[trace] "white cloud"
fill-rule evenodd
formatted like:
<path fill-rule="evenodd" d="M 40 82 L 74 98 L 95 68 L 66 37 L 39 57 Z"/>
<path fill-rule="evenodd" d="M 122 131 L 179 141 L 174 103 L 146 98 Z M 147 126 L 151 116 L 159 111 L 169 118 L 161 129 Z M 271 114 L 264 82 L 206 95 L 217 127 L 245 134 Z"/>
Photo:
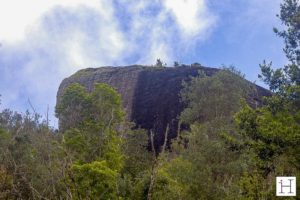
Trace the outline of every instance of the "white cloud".
<path fill-rule="evenodd" d="M 216 21 L 216 16 L 213 15 L 208 8 L 205 0 L 164 0 L 164 4 L 167 10 L 171 12 L 182 30 L 184 34 L 191 36 L 197 35 L 202 33 L 206 33 L 208 29 L 212 27 Z"/>
<path fill-rule="evenodd" d="M 38 24 L 41 17 L 43 15 L 54 7 L 57 6 L 62 6 L 72 8 L 79 6 L 86 6 L 100 10 L 103 5 L 100 0 L 88 0 L 90 1 L 82 0 L 20 0 L 0 0 L 0 42 L 15 42 L 24 39 L 25 34 L 35 28 L 34 26 Z"/>
<path fill-rule="evenodd" d="M 130 36 L 129 41 L 131 45 L 131 51 L 136 52 L 140 52 L 140 56 L 137 62 L 144 64 L 151 64 L 155 63 L 156 59 L 160 58 L 169 64 L 176 60 L 176 52 L 181 51 L 178 47 L 183 50 L 193 46 L 194 44 L 204 40 L 209 36 L 213 27 L 215 26 L 217 17 L 214 15 L 208 7 L 205 0 L 157 0 L 151 1 L 145 0 L 141 0 L 137 2 L 132 0 L 120 0 L 121 5 L 130 13 L 131 17 L 129 33 Z"/>
<path fill-rule="evenodd" d="M 163 29 L 160 25 L 156 27 L 151 29 L 149 35 L 149 41 L 153 41 L 147 45 L 145 53 L 138 61 L 139 63 L 146 64 L 150 65 L 155 63 L 158 58 L 162 60 L 162 61 L 171 64 L 174 59 L 172 48 L 172 46 L 169 40 L 168 39 L 169 35 L 167 30 Z M 142 47 L 137 47 L 140 48 Z"/>

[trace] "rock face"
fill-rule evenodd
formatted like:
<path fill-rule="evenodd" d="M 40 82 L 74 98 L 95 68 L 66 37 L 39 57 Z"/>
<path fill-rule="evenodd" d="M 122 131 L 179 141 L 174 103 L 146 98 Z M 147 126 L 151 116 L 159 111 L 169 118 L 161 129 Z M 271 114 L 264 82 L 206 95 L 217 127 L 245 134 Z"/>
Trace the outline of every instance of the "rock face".
<path fill-rule="evenodd" d="M 177 118 L 184 108 L 183 104 L 180 100 L 179 94 L 182 88 L 182 82 L 187 81 L 192 77 L 197 76 L 199 70 L 203 70 L 210 77 L 220 69 L 208 68 L 196 64 L 196 65 L 181 67 L 163 67 L 165 68 L 143 66 L 111 67 L 90 68 L 79 71 L 70 77 L 63 80 L 59 88 L 57 95 L 57 100 L 58 102 L 65 89 L 69 85 L 76 82 L 81 84 L 86 87 L 88 91 L 92 91 L 95 83 L 105 83 L 115 88 L 121 95 L 123 101 L 123 105 L 126 111 L 128 119 L 136 123 L 136 126 L 149 130 L 153 130 L 155 134 L 155 142 L 157 149 L 163 142 L 165 129 L 168 124 L 170 128 L 169 139 L 176 137 L 178 126 L 178 120 Z M 257 86 L 257 97 L 265 96 L 270 94 L 269 91 Z"/>

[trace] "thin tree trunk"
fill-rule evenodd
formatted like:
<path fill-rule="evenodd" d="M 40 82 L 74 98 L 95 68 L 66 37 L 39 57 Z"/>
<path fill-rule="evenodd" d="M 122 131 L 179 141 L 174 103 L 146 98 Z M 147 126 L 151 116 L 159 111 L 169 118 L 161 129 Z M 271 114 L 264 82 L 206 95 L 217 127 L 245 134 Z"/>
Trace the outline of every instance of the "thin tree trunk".
<path fill-rule="evenodd" d="M 159 168 L 159 160 L 157 156 L 156 155 L 156 151 L 154 145 L 154 135 L 152 131 L 150 131 L 150 138 L 152 151 L 153 161 L 151 172 L 150 183 L 147 198 L 147 200 L 152 200 L 153 189 L 154 187 L 155 181 L 157 176 L 157 172 Z M 164 143 L 162 147 L 162 150 L 161 155 L 164 155 L 166 147 L 167 142 L 167 138 L 169 129 L 169 125 L 168 124 L 165 133 Z"/>

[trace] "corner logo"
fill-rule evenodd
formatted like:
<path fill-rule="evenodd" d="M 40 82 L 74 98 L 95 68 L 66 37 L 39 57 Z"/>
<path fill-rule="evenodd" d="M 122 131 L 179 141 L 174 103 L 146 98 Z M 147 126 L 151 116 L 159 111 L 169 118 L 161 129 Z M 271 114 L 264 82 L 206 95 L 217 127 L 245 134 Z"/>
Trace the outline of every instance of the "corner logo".
<path fill-rule="evenodd" d="M 276 177 L 276 196 L 296 196 L 296 177 Z"/>

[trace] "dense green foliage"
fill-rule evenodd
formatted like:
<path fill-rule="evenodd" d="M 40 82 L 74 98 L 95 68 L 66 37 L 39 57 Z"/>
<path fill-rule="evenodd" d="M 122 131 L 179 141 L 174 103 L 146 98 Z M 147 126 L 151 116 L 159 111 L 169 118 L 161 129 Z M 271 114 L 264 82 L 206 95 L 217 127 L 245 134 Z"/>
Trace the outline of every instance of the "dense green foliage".
<path fill-rule="evenodd" d="M 130 187 L 136 182 L 142 182 L 143 174 L 149 172 L 151 160 L 147 148 L 147 136 L 144 130 L 131 130 L 131 124 L 125 120 L 120 95 L 112 88 L 104 84 L 96 84 L 93 93 L 88 93 L 80 84 L 74 84 L 68 87 L 56 109 L 57 115 L 62 118 L 63 127 L 61 131 L 57 132 L 49 128 L 46 122 L 40 121 L 40 116 L 28 113 L 24 115 L 5 110 L 0 113 L 1 126 L 0 131 L 0 157 L 1 161 L 0 168 L 0 189 L 1 199 L 123 199 L 133 199 L 132 195 L 143 194 L 144 185 L 139 189 Z"/>
<path fill-rule="evenodd" d="M 0 112 L 0 199 L 120 199 L 137 200 L 141 199 L 167 200 L 180 199 L 184 200 L 203 199 L 242 199 L 246 200 L 263 199 L 277 199 L 275 195 L 275 176 L 297 176 L 297 192 L 299 196 L 300 164 L 300 44 L 300 6 L 298 0 L 284 0 L 279 17 L 287 29 L 280 31 L 275 28 L 275 33 L 284 39 L 285 45 L 284 51 L 291 62 L 282 68 L 272 69 L 272 63 L 262 62 L 260 77 L 269 87 L 273 94 L 269 97 L 265 97 L 262 104 L 255 101 L 256 87 L 243 79 L 241 73 L 232 67 L 221 70 L 213 76 L 206 76 L 201 70 L 198 76 L 183 84 L 181 98 L 186 107 L 178 118 L 185 130 L 178 130 L 178 137 L 173 139 L 169 148 L 167 148 L 168 125 L 164 133 L 155 133 L 140 129 L 133 130 L 134 124 L 126 120 L 120 96 L 114 89 L 104 84 L 95 84 L 93 91 L 89 92 L 79 84 L 75 83 L 66 88 L 56 107 L 56 115 L 59 119 L 60 130 L 54 130 L 48 126 L 48 121 L 41 121 L 41 116 L 27 112 L 22 114 L 5 109 Z M 165 139 L 160 154 L 154 148 L 149 152 L 149 146 L 154 147 L 153 134 L 164 134 Z M 162 68 L 163 64 L 158 58 L 157 65 Z"/>
<path fill-rule="evenodd" d="M 59 138 L 55 136 L 54 131 L 48 128 L 45 122 L 39 122 L 39 115 L 31 115 L 27 113 L 23 115 L 6 110 L 5 110 L 0 113 L 0 144 L 1 153 L 0 157 L 1 161 L 0 168 L 1 180 L 1 199 L 38 199 L 42 196 L 47 196 L 52 199 L 64 189 L 59 182 L 61 176 L 58 170 L 62 163 L 59 149 L 57 145 Z M 58 190 L 53 191 L 54 187 Z"/>
<path fill-rule="evenodd" d="M 272 69 L 272 63 L 266 63 L 265 61 L 260 65 L 262 74 L 258 76 L 269 86 L 269 88 L 274 92 L 272 96 L 264 99 L 264 106 L 255 110 L 245 104 L 241 110 L 236 114 L 236 121 L 239 133 L 242 137 L 240 144 L 242 147 L 251 150 L 254 154 L 254 161 L 253 163 L 255 174 L 246 176 L 249 180 L 246 188 L 248 196 L 254 198 L 258 197 L 265 198 L 274 195 L 274 184 L 271 180 L 276 176 L 297 176 L 298 183 L 297 192 L 299 195 L 300 158 L 299 160 L 300 150 L 300 73 L 299 62 L 300 54 L 299 50 L 300 38 L 300 8 L 299 1 L 295 0 L 285 0 L 281 7 L 281 12 L 279 17 L 287 29 L 281 31 L 274 29 L 275 33 L 284 39 L 285 45 L 284 51 L 290 63 L 282 68 Z M 253 187 L 249 182 L 251 180 L 258 183 L 265 190 L 253 191 Z"/>
<path fill-rule="evenodd" d="M 246 98 L 251 88 L 249 84 L 245 82 L 237 71 L 230 69 L 225 69 L 212 77 L 207 77 L 202 73 L 197 77 L 193 78 L 190 82 L 185 84 L 185 88 L 182 92 L 183 100 L 187 103 L 187 107 L 183 112 L 181 116 L 183 123 L 188 123 L 191 129 L 188 131 L 183 131 L 177 139 L 173 141 L 172 151 L 167 156 L 163 155 L 158 172 L 158 176 L 154 193 L 158 199 L 235 199 L 240 195 L 239 191 L 238 182 L 243 172 L 247 167 L 247 162 L 248 155 L 241 155 L 240 152 L 234 151 L 224 138 L 225 133 L 229 133 L 234 134 L 235 128 L 233 119 L 234 113 L 238 111 L 241 105 L 239 102 L 241 98 Z"/>
<path fill-rule="evenodd" d="M 182 121 L 191 124 L 197 121 L 200 122 L 210 121 L 217 118 L 228 118 L 228 116 L 232 116 L 234 113 L 238 111 L 240 103 L 240 98 L 245 97 L 250 90 L 250 85 L 243 78 L 240 73 L 233 68 L 224 68 L 224 70 L 218 73 L 212 78 L 205 75 L 204 72 L 200 72 L 198 77 L 193 79 L 189 82 L 184 84 L 184 88 L 182 92 L 182 97 L 183 101 L 187 103 L 187 108 L 182 112 L 181 117 Z"/>

